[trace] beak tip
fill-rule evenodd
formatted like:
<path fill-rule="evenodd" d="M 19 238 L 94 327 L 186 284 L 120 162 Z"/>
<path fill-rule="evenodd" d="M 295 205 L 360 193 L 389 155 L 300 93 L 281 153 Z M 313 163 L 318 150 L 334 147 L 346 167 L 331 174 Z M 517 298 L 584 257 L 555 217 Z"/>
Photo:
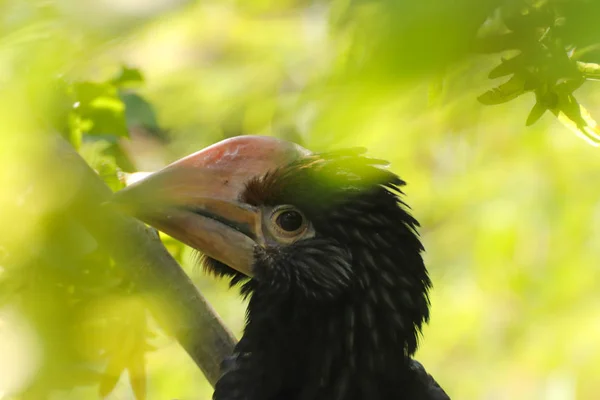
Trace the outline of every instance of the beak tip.
<path fill-rule="evenodd" d="M 137 185 L 133 184 L 122 189 L 112 194 L 109 199 L 102 203 L 104 207 L 111 207 L 127 214 L 134 216 L 136 216 L 137 213 L 147 200 L 147 196 L 143 196 L 135 186 Z"/>

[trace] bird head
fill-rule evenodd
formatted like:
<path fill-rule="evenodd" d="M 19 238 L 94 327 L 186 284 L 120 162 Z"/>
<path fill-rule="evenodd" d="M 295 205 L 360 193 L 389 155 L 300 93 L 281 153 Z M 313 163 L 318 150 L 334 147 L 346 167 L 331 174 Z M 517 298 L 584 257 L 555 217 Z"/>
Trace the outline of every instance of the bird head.
<path fill-rule="evenodd" d="M 416 332 L 428 317 L 428 290 L 430 283 L 421 255 L 422 247 L 416 232 L 418 224 L 400 198 L 403 181 L 386 168 L 386 162 L 366 157 L 362 149 L 355 149 L 315 154 L 293 143 L 269 137 L 242 136 L 225 140 L 180 160 L 117 193 L 114 200 L 144 222 L 200 251 L 208 268 L 218 274 L 232 276 L 232 282 L 246 281 L 244 289 L 248 295 L 259 291 L 272 302 L 288 301 L 291 297 L 305 307 L 344 302 L 364 305 L 366 320 L 385 318 L 389 311 L 396 316 L 396 328 L 407 332 L 405 352 L 412 353 L 416 348 Z"/>

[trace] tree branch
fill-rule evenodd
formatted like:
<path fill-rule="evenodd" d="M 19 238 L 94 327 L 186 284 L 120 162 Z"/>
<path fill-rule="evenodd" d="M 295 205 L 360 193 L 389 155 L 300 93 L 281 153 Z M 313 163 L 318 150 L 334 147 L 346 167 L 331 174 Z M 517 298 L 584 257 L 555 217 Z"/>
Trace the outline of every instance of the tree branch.
<path fill-rule="evenodd" d="M 65 179 L 76 180 L 76 191 L 73 195 L 73 212 L 77 217 L 90 231 L 102 247 L 108 250 L 117 264 L 124 269 L 146 300 L 151 312 L 164 330 L 173 335 L 203 372 L 207 379 L 213 386 L 219 377 L 221 361 L 232 353 L 236 340 L 212 307 L 201 294 L 180 266 L 167 251 L 154 231 L 148 228 L 140 222 L 103 205 L 112 196 L 112 192 L 99 177 L 67 142 L 61 139 L 57 143 L 58 158 L 67 173 Z"/>

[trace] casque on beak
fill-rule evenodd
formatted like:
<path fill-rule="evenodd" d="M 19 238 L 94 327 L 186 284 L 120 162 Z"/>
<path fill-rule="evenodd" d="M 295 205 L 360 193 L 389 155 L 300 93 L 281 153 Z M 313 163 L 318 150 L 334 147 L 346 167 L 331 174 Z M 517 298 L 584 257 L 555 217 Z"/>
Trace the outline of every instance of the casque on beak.
<path fill-rule="evenodd" d="M 252 276 L 255 248 L 263 243 L 261 224 L 262 220 L 260 209 L 241 202 L 240 199 L 250 179 L 262 176 L 269 171 L 309 154 L 307 150 L 293 143 L 271 137 L 253 136 L 241 136 L 222 141 L 191 155 L 181 159 L 116 193 L 111 202 L 129 213 L 159 230 L 246 275 Z"/>

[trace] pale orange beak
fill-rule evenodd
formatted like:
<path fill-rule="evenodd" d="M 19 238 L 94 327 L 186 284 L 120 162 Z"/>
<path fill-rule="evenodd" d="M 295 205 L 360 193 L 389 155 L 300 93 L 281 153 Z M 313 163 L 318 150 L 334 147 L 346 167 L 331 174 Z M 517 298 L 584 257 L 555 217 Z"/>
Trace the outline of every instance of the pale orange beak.
<path fill-rule="evenodd" d="M 310 154 L 307 150 L 293 143 L 270 137 L 254 136 L 241 136 L 225 140 L 177 161 L 116 193 L 112 202 L 144 222 L 240 272 L 252 277 L 255 250 L 262 242 L 261 213 L 259 208 L 251 206 L 240 201 L 247 184 L 253 178 L 260 177 L 270 171 Z"/>

